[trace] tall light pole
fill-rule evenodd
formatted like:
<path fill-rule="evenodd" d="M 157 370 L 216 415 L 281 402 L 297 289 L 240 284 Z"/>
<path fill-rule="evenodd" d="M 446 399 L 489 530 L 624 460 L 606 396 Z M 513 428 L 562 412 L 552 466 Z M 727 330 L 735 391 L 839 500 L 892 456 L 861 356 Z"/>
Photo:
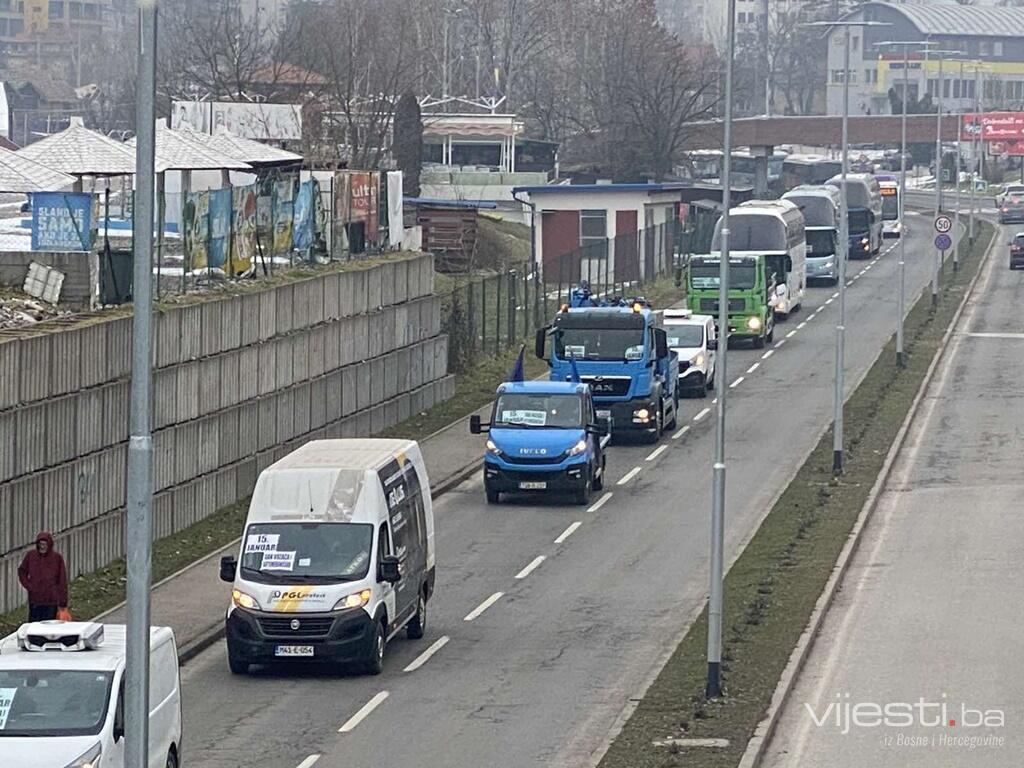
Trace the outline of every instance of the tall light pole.
<path fill-rule="evenodd" d="M 138 0 L 139 26 L 139 46 L 136 91 L 136 191 L 133 222 L 133 309 L 132 363 L 126 509 L 127 609 L 125 709 L 125 765 L 137 768 L 148 765 L 151 551 L 152 529 L 153 450 L 150 418 L 152 389 L 152 276 L 154 205 L 155 107 L 157 25 L 157 0 Z"/>
<path fill-rule="evenodd" d="M 900 233 L 898 253 L 896 356 L 898 366 L 903 367 L 905 363 L 904 354 L 905 286 L 905 248 L 906 238 L 905 215 L 907 135 L 907 105 L 909 97 L 909 48 L 914 47 L 925 47 L 933 43 L 923 41 L 885 41 L 877 44 L 878 47 L 901 47 L 903 51 L 903 86 L 901 116 L 900 181 L 899 194 L 899 227 Z"/>
<path fill-rule="evenodd" d="M 860 20 L 843 20 L 839 21 L 808 22 L 804 25 L 809 27 L 844 28 L 843 101 L 842 124 L 842 156 L 840 194 L 841 202 L 839 280 L 838 315 L 836 327 L 833 447 L 833 474 L 842 474 L 844 457 L 844 398 L 846 266 L 849 254 L 849 234 L 847 180 L 849 169 L 849 148 L 848 135 L 851 28 L 888 27 L 889 23 Z"/>
<path fill-rule="evenodd" d="M 722 696 L 721 678 L 724 554 L 725 485 L 726 478 L 725 447 L 727 380 L 727 367 L 729 288 L 732 124 L 733 118 L 733 65 L 735 50 L 736 0 L 727 0 L 727 37 L 724 94 L 723 158 L 721 178 L 723 209 L 720 237 L 720 257 L 717 350 L 715 378 L 717 402 L 711 531 L 710 582 L 708 617 L 706 697 L 710 699 Z"/>

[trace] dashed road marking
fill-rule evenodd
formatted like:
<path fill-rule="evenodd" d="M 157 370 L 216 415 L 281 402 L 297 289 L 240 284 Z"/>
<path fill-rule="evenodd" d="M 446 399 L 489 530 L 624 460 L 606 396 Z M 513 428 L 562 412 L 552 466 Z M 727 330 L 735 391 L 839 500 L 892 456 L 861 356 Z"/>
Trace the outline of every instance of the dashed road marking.
<path fill-rule="evenodd" d="M 587 512 L 595 512 L 603 506 L 612 496 L 612 492 L 607 492 L 594 504 L 588 508 Z"/>
<path fill-rule="evenodd" d="M 347 721 L 339 728 L 339 733 L 347 733 L 353 730 L 381 704 L 387 699 L 389 695 L 388 691 L 380 691 Z"/>
<path fill-rule="evenodd" d="M 542 564 L 547 557 L 540 555 L 533 560 L 518 573 L 516 574 L 515 579 L 520 580 L 525 578 L 530 575 L 530 573 Z"/>
<path fill-rule="evenodd" d="M 824 302 L 824 303 L 826 306 L 831 304 L 834 300 L 834 298 L 829 298 L 829 299 Z"/>
<path fill-rule="evenodd" d="M 836 292 L 832 294 L 830 298 L 833 299 L 834 299 L 838 298 L 839 294 L 839 292 Z"/>
<path fill-rule="evenodd" d="M 464 621 L 471 622 L 477 618 L 496 602 L 503 597 L 504 593 L 499 591 L 493 594 L 485 600 L 464 617 Z"/>
<path fill-rule="evenodd" d="M 766 360 L 774 354 L 774 350 L 770 349 L 763 353 L 761 357 L 762 360 Z"/>
<path fill-rule="evenodd" d="M 807 323 L 807 321 L 803 321 L 797 325 L 797 330 L 801 329 L 805 327 Z"/>
<path fill-rule="evenodd" d="M 733 381 L 729 386 L 730 388 L 734 388 L 743 382 L 745 378 L 744 376 L 740 376 L 740 377 Z"/>
<path fill-rule="evenodd" d="M 754 372 L 759 368 L 760 364 L 759 362 L 756 362 L 750 366 L 745 373 L 750 374 Z"/>
<path fill-rule="evenodd" d="M 637 466 L 628 471 L 617 483 L 617 485 L 622 486 L 626 484 L 634 478 L 638 474 L 641 472 L 641 467 Z"/>
<path fill-rule="evenodd" d="M 422 653 L 412 662 L 404 668 L 403 672 L 413 672 L 421 667 L 435 654 L 449 642 L 449 636 L 445 635 L 440 638 L 436 641 Z"/>
<path fill-rule="evenodd" d="M 786 343 L 787 339 L 782 339 L 774 343 L 775 350 L 776 349 L 777 349 Z"/>
<path fill-rule="evenodd" d="M 318 761 L 321 756 L 320 754 L 312 754 L 303 760 L 296 768 L 310 768 Z"/>
<path fill-rule="evenodd" d="M 788 339 L 794 336 L 797 332 L 797 330 L 792 330 L 787 333 L 785 338 Z"/>
<path fill-rule="evenodd" d="M 685 425 L 674 434 L 672 436 L 671 440 L 678 440 L 689 431 L 690 427 L 689 425 Z"/>
<path fill-rule="evenodd" d="M 582 521 L 576 521 L 569 525 L 554 541 L 555 544 L 561 544 L 570 536 L 582 525 Z"/>
<path fill-rule="evenodd" d="M 654 460 L 669 448 L 667 444 L 663 444 L 646 457 L 645 461 L 649 462 Z"/>
<path fill-rule="evenodd" d="M 693 421 L 697 422 L 704 418 L 710 412 L 711 408 L 704 408 L 697 414 L 693 417 Z"/>

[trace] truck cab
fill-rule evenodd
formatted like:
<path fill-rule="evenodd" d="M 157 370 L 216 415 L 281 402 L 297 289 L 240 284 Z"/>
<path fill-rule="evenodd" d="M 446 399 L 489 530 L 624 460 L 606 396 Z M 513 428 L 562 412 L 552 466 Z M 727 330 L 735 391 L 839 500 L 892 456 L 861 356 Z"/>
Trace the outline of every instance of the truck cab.
<path fill-rule="evenodd" d="M 660 326 L 660 315 L 639 299 L 613 306 L 563 307 L 549 327 L 538 329 L 535 339 L 535 355 L 549 361 L 551 381 L 573 381 L 577 373 L 580 381 L 590 385 L 597 416 L 608 420 L 612 436 L 631 434 L 640 436 L 648 442 L 657 442 L 663 432 L 676 425 L 678 402 L 678 356 L 668 347 L 666 331 Z M 553 341 L 548 349 L 548 336 Z"/>
<path fill-rule="evenodd" d="M 589 385 L 583 383 L 549 381 L 505 382 L 498 388 L 490 422 L 483 423 L 478 415 L 471 416 L 470 431 L 474 434 L 488 433 L 484 463 L 484 485 L 488 503 L 499 503 L 502 493 L 570 493 L 578 504 L 589 504 L 592 491 L 602 490 L 605 476 L 606 460 L 605 448 L 609 440 L 605 420 L 598 418 Z"/>
<path fill-rule="evenodd" d="M 694 314 L 690 309 L 666 309 L 663 313 L 663 320 L 669 346 L 679 357 L 679 372 L 678 385 L 681 392 L 704 398 L 714 382 L 717 341 L 715 324 L 713 316 Z"/>
<path fill-rule="evenodd" d="M 762 348 L 774 339 L 775 317 L 771 301 L 776 294 L 774 272 L 770 269 L 764 256 L 753 254 L 742 254 L 729 256 L 729 268 L 728 321 L 730 338 L 752 340 L 754 348 Z M 721 262 L 721 254 L 691 257 L 688 273 L 688 302 L 692 311 L 717 315 L 719 304 L 719 285 Z"/>

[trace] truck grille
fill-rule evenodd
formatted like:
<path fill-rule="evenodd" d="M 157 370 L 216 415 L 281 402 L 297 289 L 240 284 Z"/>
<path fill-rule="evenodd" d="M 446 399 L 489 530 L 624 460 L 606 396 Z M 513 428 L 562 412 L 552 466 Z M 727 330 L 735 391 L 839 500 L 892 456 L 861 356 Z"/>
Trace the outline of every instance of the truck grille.
<path fill-rule="evenodd" d="M 701 312 L 717 313 L 719 307 L 719 303 L 717 299 L 711 298 L 701 298 L 699 304 Z M 745 308 L 745 303 L 744 299 L 729 299 L 728 306 L 730 312 L 742 312 Z"/>
<path fill-rule="evenodd" d="M 508 455 L 502 456 L 507 463 L 520 465 L 537 465 L 556 464 L 560 462 L 564 456 L 564 452 L 558 454 L 539 457 L 528 457 Z"/>
<path fill-rule="evenodd" d="M 304 618 L 300 615 L 294 615 L 286 618 L 258 618 L 260 628 L 264 635 L 270 637 L 296 638 L 326 637 L 330 632 L 334 620 L 329 617 Z M 298 627 L 293 630 L 292 625 L 293 620 L 298 622 Z"/>
<path fill-rule="evenodd" d="M 631 379 L 627 377 L 619 378 L 614 378 L 594 376 L 584 376 L 580 379 L 585 383 L 589 384 L 593 394 L 598 397 L 621 396 L 627 395 L 630 387 Z"/>

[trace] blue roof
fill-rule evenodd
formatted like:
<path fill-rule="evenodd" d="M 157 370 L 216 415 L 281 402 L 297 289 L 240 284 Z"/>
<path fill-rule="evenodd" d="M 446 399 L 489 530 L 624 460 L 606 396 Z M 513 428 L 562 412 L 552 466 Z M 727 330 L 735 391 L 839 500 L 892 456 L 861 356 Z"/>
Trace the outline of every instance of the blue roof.
<path fill-rule="evenodd" d="M 498 391 L 504 393 L 529 393 L 552 394 L 569 394 L 581 392 L 585 389 L 586 385 L 581 383 L 565 382 L 546 380 L 537 380 L 535 381 L 513 382 L 506 382 L 500 385 Z"/>
<path fill-rule="evenodd" d="M 615 183 L 611 184 L 560 184 L 533 186 L 514 187 L 512 191 L 514 195 L 519 193 L 536 194 L 559 193 L 598 193 L 621 192 L 645 192 L 649 193 L 664 192 L 674 192 L 683 190 L 688 185 L 677 183 Z"/>
<path fill-rule="evenodd" d="M 497 202 L 480 200 L 475 201 L 465 200 L 442 199 L 415 197 L 404 197 L 404 202 L 409 205 L 454 208 L 481 209 L 495 209 L 498 207 Z"/>

